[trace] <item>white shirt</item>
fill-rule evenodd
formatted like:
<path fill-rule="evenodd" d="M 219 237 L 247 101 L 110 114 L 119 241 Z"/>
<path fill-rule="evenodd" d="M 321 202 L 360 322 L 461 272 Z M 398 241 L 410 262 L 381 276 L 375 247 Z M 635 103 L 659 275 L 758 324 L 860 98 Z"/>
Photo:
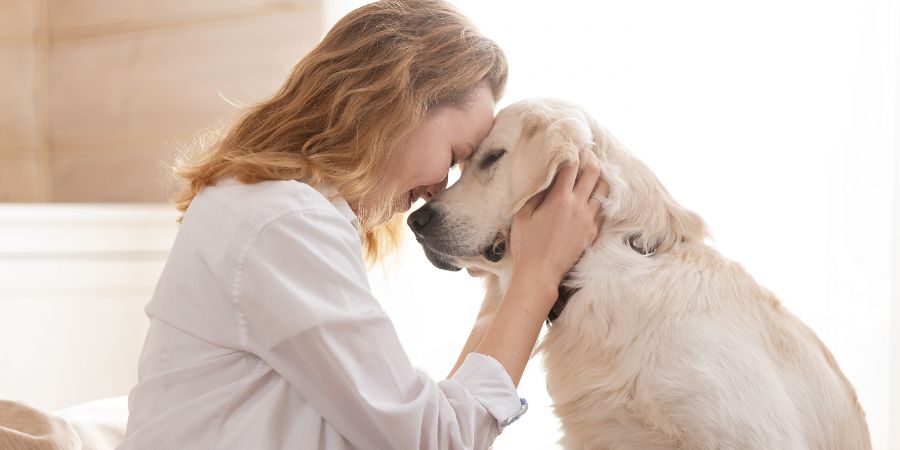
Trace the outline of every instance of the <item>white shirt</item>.
<path fill-rule="evenodd" d="M 130 391 L 128 428 L 121 449 L 487 449 L 500 431 L 527 410 L 505 369 L 490 356 L 470 352 L 452 378 L 436 382 L 411 364 L 387 315 L 369 289 L 355 216 L 345 201 L 330 190 L 319 191 L 298 181 L 269 181 L 248 185 L 229 179 L 201 190 L 187 210 L 151 301 L 145 308 L 150 324 L 140 359 L 138 384 Z"/>

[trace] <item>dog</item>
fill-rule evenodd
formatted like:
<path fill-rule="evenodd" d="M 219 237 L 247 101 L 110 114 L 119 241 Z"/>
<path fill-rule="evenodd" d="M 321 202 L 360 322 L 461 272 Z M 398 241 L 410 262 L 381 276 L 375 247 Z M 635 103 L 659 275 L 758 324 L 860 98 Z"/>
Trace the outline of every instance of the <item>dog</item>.
<path fill-rule="evenodd" d="M 490 133 L 463 165 L 459 180 L 409 216 L 408 222 L 427 257 L 437 268 L 468 271 L 485 279 L 486 293 L 475 329 L 487 327 L 508 285 L 512 269 L 505 255 L 513 215 L 529 198 L 548 189 L 562 164 L 577 164 L 583 151 L 596 153 L 610 191 L 602 203 L 605 222 L 594 244 L 586 250 L 559 288 L 560 296 L 547 318 L 548 332 L 534 350 L 543 354 L 547 387 L 564 432 L 560 444 L 567 449 L 871 449 L 865 416 L 854 389 L 827 348 L 807 326 L 786 310 L 772 293 L 759 285 L 740 265 L 727 259 L 706 243 L 707 226 L 700 216 L 677 203 L 647 166 L 631 154 L 581 108 L 561 100 L 531 99 L 510 105 L 499 112 Z"/>

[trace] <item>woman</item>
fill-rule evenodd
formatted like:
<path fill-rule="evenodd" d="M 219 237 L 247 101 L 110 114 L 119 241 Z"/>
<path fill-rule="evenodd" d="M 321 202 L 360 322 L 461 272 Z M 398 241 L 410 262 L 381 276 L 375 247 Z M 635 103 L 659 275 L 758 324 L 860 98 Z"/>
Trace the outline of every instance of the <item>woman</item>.
<path fill-rule="evenodd" d="M 176 169 L 189 184 L 175 196 L 182 222 L 170 256 L 146 311 L 151 321 L 140 362 L 138 385 L 131 391 L 125 448 L 343 449 L 488 448 L 500 430 L 526 410 L 515 389 L 562 277 L 598 233 L 600 203 L 587 200 L 600 179 L 597 162 L 588 162 L 576 181 L 576 167 L 563 168 L 546 197 L 532 199 L 514 219 L 511 238 L 514 280 L 494 321 L 483 336 L 471 336 L 457 368 L 447 380 L 436 382 L 410 365 L 390 321 L 367 286 L 363 254 L 374 260 L 391 246 L 403 213 L 418 197 L 428 199 L 445 188 L 449 167 L 467 157 L 492 128 L 494 102 L 501 96 L 508 73 L 501 49 L 484 37 L 459 13 L 441 0 L 378 1 L 347 14 L 296 66 L 277 95 L 250 109 L 212 148 Z"/>

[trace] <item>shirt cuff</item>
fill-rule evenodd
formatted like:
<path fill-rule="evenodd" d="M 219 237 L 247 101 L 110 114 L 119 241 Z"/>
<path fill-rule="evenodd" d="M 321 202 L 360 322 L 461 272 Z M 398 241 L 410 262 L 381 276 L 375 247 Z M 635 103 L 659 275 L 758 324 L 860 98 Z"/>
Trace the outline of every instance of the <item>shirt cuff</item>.
<path fill-rule="evenodd" d="M 521 417 L 528 410 L 528 403 L 524 398 L 520 398 L 512 381 L 506 370 L 496 359 L 484 354 L 472 352 L 467 355 L 463 362 L 451 378 L 468 389 L 475 399 L 496 419 L 501 430 Z"/>

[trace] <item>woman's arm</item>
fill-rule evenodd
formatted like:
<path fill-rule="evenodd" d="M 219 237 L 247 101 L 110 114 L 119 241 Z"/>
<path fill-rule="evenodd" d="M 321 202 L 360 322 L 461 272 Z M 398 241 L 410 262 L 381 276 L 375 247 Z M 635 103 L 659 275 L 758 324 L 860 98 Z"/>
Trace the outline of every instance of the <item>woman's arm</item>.
<path fill-rule="evenodd" d="M 502 299 L 502 292 L 499 285 L 499 280 L 497 277 L 489 276 L 485 285 L 485 295 L 476 319 L 469 336 L 453 368 L 450 372 L 447 378 L 451 378 L 463 362 L 468 354 L 474 351 L 476 347 L 481 341 L 494 319 Z"/>
<path fill-rule="evenodd" d="M 519 383 L 522 374 L 532 352 L 543 323 L 546 318 L 549 306 L 545 311 L 541 305 L 549 302 L 551 306 L 557 295 L 557 289 L 555 285 L 551 289 L 543 288 L 531 279 L 515 278 L 515 275 L 496 315 L 484 333 L 484 336 L 472 351 L 493 357 L 505 367 L 516 387 Z"/>
<path fill-rule="evenodd" d="M 469 353 L 473 352 L 480 343 L 493 320 L 495 314 L 491 314 L 487 316 L 480 316 L 477 318 L 463 349 L 458 358 L 453 368 L 447 376 L 448 379 L 454 375 Z"/>

